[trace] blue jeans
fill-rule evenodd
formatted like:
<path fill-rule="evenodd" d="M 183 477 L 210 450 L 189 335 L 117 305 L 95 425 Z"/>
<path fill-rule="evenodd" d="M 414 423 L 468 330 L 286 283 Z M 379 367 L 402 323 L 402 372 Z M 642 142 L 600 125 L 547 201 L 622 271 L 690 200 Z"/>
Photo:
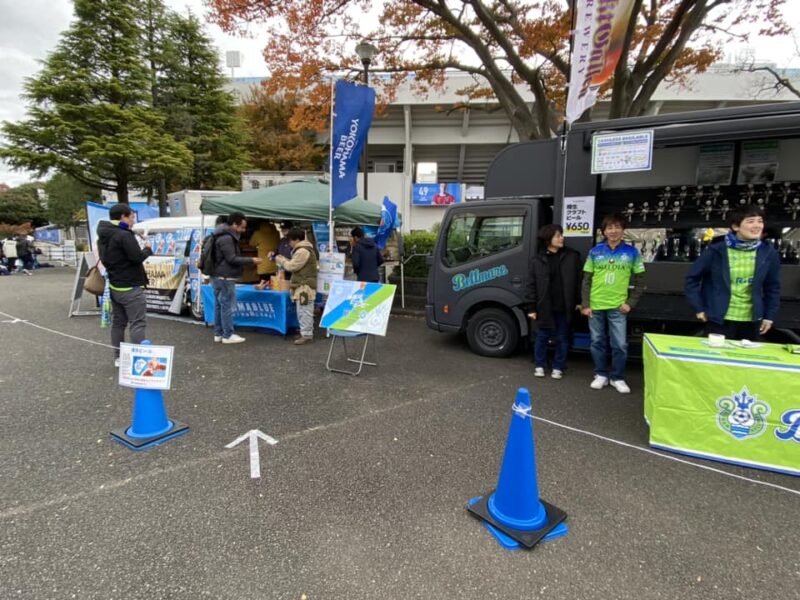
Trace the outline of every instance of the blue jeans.
<path fill-rule="evenodd" d="M 555 343 L 555 354 L 553 360 L 553 369 L 564 371 L 566 366 L 566 360 L 569 347 L 569 326 L 566 315 L 562 312 L 553 312 L 554 327 L 550 328 L 539 327 L 536 334 L 534 349 L 534 358 L 536 367 L 545 368 L 547 363 L 547 348 L 549 339 L 554 337 Z"/>
<path fill-rule="evenodd" d="M 627 316 L 616 309 L 594 310 L 589 322 L 591 341 L 590 349 L 595 368 L 595 373 L 609 378 L 613 381 L 624 380 L 624 372 L 627 355 L 627 339 L 626 332 Z M 610 335 L 611 347 L 611 371 L 607 371 L 607 347 Z"/>
<path fill-rule="evenodd" d="M 211 281 L 214 292 L 214 336 L 221 336 L 226 339 L 230 337 L 234 333 L 233 320 L 233 315 L 236 302 L 236 282 L 232 280 L 228 280 L 212 277 Z"/>

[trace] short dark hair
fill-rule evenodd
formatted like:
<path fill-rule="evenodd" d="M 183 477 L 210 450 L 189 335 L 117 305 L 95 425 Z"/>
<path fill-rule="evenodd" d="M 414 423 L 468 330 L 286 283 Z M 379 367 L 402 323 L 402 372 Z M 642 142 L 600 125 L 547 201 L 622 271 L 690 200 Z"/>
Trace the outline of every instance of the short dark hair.
<path fill-rule="evenodd" d="M 754 205 L 746 205 L 738 208 L 732 212 L 729 218 L 729 226 L 740 225 L 743 220 L 750 217 L 760 217 L 764 220 L 765 215 L 764 211 L 759 207 Z"/>
<path fill-rule="evenodd" d="M 232 212 L 228 217 L 227 221 L 229 225 L 239 225 L 242 221 L 246 220 L 246 216 L 241 212 Z"/>
<path fill-rule="evenodd" d="M 540 241 L 544 244 L 549 245 L 556 233 L 560 233 L 563 234 L 563 228 L 558 224 L 547 224 L 540 228 L 537 236 Z"/>
<path fill-rule="evenodd" d="M 127 216 L 133 213 L 133 209 L 127 204 L 123 203 L 119 203 L 111 207 L 109 211 L 109 218 L 112 220 L 119 220 L 123 217 Z"/>
<path fill-rule="evenodd" d="M 227 217 L 224 215 L 218 215 L 215 221 L 215 226 L 218 226 L 223 224 L 227 224 Z"/>
<path fill-rule="evenodd" d="M 298 227 L 294 227 L 290 229 L 287 235 L 288 240 L 302 241 L 305 240 L 305 231 Z"/>
<path fill-rule="evenodd" d="M 619 213 L 611 213 L 604 217 L 601 223 L 601 231 L 603 232 L 611 225 L 615 224 L 619 225 L 623 229 L 625 229 L 627 225 L 627 221 L 623 215 Z"/>
<path fill-rule="evenodd" d="M 364 232 L 361 227 L 356 226 L 350 232 L 352 237 L 358 239 L 362 239 L 364 236 Z"/>

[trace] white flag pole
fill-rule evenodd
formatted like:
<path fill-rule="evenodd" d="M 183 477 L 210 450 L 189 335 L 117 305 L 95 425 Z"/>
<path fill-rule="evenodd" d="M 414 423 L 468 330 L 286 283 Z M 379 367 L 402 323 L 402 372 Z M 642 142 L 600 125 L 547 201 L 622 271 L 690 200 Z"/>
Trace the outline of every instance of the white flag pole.
<path fill-rule="evenodd" d="M 334 82 L 335 78 L 332 75 L 331 82 L 330 135 L 329 170 L 330 175 L 329 194 L 329 237 L 328 252 L 331 253 L 335 244 L 334 232 L 333 209 L 333 181 L 334 177 L 333 164 L 334 142 L 334 117 L 335 101 Z"/>

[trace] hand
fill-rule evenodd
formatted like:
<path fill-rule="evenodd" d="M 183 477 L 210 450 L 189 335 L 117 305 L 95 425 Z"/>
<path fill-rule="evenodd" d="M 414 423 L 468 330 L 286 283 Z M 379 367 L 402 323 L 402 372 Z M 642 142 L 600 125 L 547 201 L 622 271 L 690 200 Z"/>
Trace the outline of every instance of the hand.
<path fill-rule="evenodd" d="M 700 312 L 696 313 L 696 318 L 701 321 L 703 322 L 707 322 L 707 320 L 708 320 L 706 315 L 705 312 Z"/>
<path fill-rule="evenodd" d="M 264 260 L 258 257 L 253 257 L 252 260 L 255 265 L 261 264 L 263 261 Z"/>
<path fill-rule="evenodd" d="M 537 313 L 535 312 L 531 312 L 527 314 L 528 318 L 532 320 L 536 320 L 537 318 Z"/>
<path fill-rule="evenodd" d="M 152 243 L 150 242 L 145 242 L 144 244 L 144 248 L 152 251 Z"/>
<path fill-rule="evenodd" d="M 581 314 L 585 316 L 590 318 L 593 316 L 593 312 L 591 308 L 589 307 L 585 307 L 587 308 L 581 308 Z"/>
<path fill-rule="evenodd" d="M 763 335 L 764 334 L 770 330 L 772 326 L 772 321 L 764 319 L 761 323 L 759 330 L 759 333 Z"/>
<path fill-rule="evenodd" d="M 268 259 L 273 262 L 275 261 L 276 252 L 270 252 L 268 255 Z"/>
<path fill-rule="evenodd" d="M 581 311 L 582 310 L 582 306 L 579 304 L 578 303 L 575 307 L 576 312 L 577 311 Z"/>
<path fill-rule="evenodd" d="M 627 314 L 630 313 L 632 309 L 630 305 L 626 303 L 624 303 L 619 307 L 619 311 L 623 314 Z"/>

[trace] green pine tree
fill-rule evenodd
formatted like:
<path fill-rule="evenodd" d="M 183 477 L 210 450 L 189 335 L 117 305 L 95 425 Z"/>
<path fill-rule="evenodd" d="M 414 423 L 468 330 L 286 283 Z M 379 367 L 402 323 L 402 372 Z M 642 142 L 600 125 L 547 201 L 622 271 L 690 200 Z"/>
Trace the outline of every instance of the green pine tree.
<path fill-rule="evenodd" d="M 37 190 L 42 185 L 38 183 L 28 183 L 0 193 L 0 224 L 11 225 L 20 225 L 29 222 L 34 228 L 48 223 L 45 211 L 41 205 Z"/>
<path fill-rule="evenodd" d="M 136 18 L 141 3 L 122 0 L 75 0 L 75 20 L 45 61 L 41 72 L 26 81 L 24 98 L 29 102 L 28 119 L 17 123 L 4 123 L 2 129 L 7 141 L 0 148 L 0 156 L 15 168 L 43 174 L 54 169 L 92 187 L 116 191 L 120 202 L 127 201 L 129 188 L 144 188 L 160 174 L 167 176 L 183 176 L 192 161 L 191 151 L 165 131 L 163 116 L 153 110 L 148 69 L 144 61 L 142 33 Z"/>
<path fill-rule="evenodd" d="M 86 185 L 63 173 L 57 173 L 46 183 L 44 188 L 47 196 L 47 215 L 50 222 L 61 227 L 70 227 L 76 225 L 81 219 L 81 211 L 87 201 L 100 202 L 101 196 L 100 190 Z"/>
<path fill-rule="evenodd" d="M 245 135 L 243 123 L 238 115 L 232 95 L 224 90 L 226 79 L 222 73 L 217 51 L 203 31 L 201 23 L 191 14 L 185 17 L 169 12 L 166 16 L 166 31 L 160 51 L 157 78 L 154 94 L 155 105 L 165 115 L 167 131 L 190 148 L 194 157 L 190 173 L 173 181 L 173 185 L 195 189 L 240 188 L 241 172 L 248 168 L 248 158 L 245 149 Z"/>

